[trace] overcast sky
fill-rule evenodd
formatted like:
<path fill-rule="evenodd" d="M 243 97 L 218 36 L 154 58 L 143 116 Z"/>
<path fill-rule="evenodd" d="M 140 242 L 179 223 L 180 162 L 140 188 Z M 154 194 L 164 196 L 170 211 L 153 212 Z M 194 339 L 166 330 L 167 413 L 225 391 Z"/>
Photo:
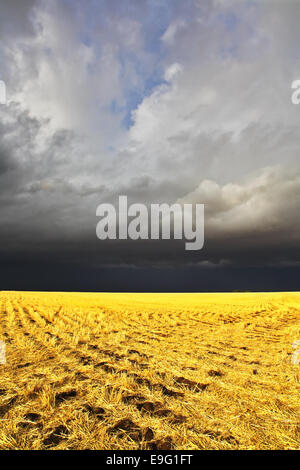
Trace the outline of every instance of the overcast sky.
<path fill-rule="evenodd" d="M 8 105 L 0 105 L 0 257 L 2 269 L 0 288 L 37 288 L 115 290 L 137 289 L 158 289 L 157 283 L 169 290 L 216 290 L 240 288 L 271 289 L 296 289 L 300 271 L 300 192 L 299 133 L 300 107 L 291 103 L 291 82 L 300 78 L 300 1 L 165 0 L 0 0 L 0 79 L 6 81 Z M 181 242 L 101 242 L 96 237 L 96 207 L 103 202 L 116 203 L 119 194 L 127 195 L 130 202 L 205 203 L 205 245 L 203 251 L 187 253 Z"/>

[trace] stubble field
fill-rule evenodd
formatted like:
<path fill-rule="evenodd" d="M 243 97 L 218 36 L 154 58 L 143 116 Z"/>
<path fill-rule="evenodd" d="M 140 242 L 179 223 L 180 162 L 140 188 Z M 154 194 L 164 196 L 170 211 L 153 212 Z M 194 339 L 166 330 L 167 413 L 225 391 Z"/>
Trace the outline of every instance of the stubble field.
<path fill-rule="evenodd" d="M 187 449 L 300 449 L 300 365 L 292 364 L 293 342 L 300 339 L 300 293 L 170 294 L 92 294 L 1 292 L 0 297 L 0 339 L 6 343 L 6 364 L 0 365 L 0 449 Z"/>

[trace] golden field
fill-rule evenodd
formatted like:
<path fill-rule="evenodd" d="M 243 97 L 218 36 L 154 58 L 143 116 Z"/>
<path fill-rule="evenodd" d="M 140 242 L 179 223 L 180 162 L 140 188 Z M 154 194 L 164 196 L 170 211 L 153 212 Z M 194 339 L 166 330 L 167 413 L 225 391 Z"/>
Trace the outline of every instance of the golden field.
<path fill-rule="evenodd" d="M 7 363 L 0 366 L 0 449 L 230 449 L 300 449 L 300 365 L 292 365 L 293 342 L 300 339 L 300 293 L 171 294 L 107 294 L 1 292 L 0 297 L 0 340 L 6 341 Z"/>

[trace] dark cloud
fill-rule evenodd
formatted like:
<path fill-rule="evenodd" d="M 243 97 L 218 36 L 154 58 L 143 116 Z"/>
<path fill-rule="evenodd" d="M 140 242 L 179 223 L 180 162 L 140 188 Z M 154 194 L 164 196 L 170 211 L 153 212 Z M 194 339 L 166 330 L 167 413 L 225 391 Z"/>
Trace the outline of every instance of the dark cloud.
<path fill-rule="evenodd" d="M 299 187 L 300 183 L 299 152 L 299 109 L 290 103 L 290 84 L 300 69 L 296 45 L 299 41 L 298 19 L 300 8 L 296 2 L 283 3 L 227 2 L 181 2 L 121 1 L 85 2 L 12 0 L 0 2 L 0 74 L 7 82 L 9 102 L 0 108 L 0 260 L 6 274 L 0 278 L 3 288 L 33 288 L 109 290 L 194 290 L 271 289 L 296 288 L 292 274 L 297 273 L 300 260 Z M 184 242 L 164 241 L 122 241 L 101 242 L 96 239 L 96 207 L 102 202 L 116 203 L 120 194 L 127 195 L 130 203 L 205 203 L 205 248 L 198 252 L 185 252 Z M 130 114 L 132 124 L 129 129 L 123 124 Z"/>
<path fill-rule="evenodd" d="M 286 267 L 263 267 L 259 269 L 248 267 L 222 267 L 218 268 L 196 267 L 175 268 L 124 267 L 96 268 L 84 263 L 79 266 L 63 262 L 58 259 L 38 259 L 30 256 L 24 257 L 8 258 L 1 256 L 0 261 L 3 268 L 0 273 L 0 290 L 10 290 L 75 291 L 157 292 L 196 292 L 257 291 L 286 291 L 299 290 L 298 280 L 300 275 L 300 268 L 296 266 Z"/>
<path fill-rule="evenodd" d="M 0 39 L 6 41 L 9 36 L 13 36 L 15 39 L 19 37 L 23 37 L 34 33 L 34 28 L 31 15 L 33 14 L 33 10 L 36 5 L 42 1 L 38 0 L 2 0 L 1 3 L 0 30 Z"/>
<path fill-rule="evenodd" d="M 2 145 L 1 147 L 0 145 L 0 177 L 6 173 L 14 168 L 14 163 L 9 152 L 9 150 Z"/>

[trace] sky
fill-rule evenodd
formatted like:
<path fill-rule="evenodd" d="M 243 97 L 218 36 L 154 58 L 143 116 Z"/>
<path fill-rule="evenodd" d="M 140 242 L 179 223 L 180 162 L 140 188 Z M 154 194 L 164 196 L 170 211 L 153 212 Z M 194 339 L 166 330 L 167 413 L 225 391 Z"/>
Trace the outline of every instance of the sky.
<path fill-rule="evenodd" d="M 300 1 L 206 0 L 0 0 L 0 79 L 6 83 L 7 104 L 0 107 L 0 289 L 123 291 L 176 291 L 299 290 L 300 266 L 300 196 L 299 129 L 300 107 L 291 103 L 291 83 L 300 78 Z M 179 240 L 99 241 L 96 236 L 96 207 L 102 203 L 117 204 L 119 195 L 127 195 L 130 203 L 205 204 L 205 242 L 203 250 L 187 252 Z"/>

